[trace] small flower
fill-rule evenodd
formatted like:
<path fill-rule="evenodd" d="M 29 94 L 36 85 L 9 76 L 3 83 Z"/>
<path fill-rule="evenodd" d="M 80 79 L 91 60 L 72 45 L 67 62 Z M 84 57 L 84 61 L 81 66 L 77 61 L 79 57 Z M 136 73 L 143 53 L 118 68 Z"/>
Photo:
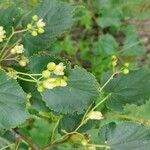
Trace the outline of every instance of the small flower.
<path fill-rule="evenodd" d="M 16 49 L 14 48 L 13 49 L 12 48 L 10 52 L 12 53 L 10 54 L 16 54 Z"/>
<path fill-rule="evenodd" d="M 5 33 L 7 32 L 2 28 L 4 27 L 0 26 L 0 42 L 3 42 L 3 40 L 6 36 Z"/>
<path fill-rule="evenodd" d="M 50 71 L 48 70 L 44 70 L 42 73 L 42 77 L 45 78 L 49 78 L 50 76 Z"/>
<path fill-rule="evenodd" d="M 47 69 L 50 71 L 54 71 L 56 67 L 56 64 L 54 62 L 50 62 L 49 64 L 48 62 Z"/>
<path fill-rule="evenodd" d="M 28 24 L 27 27 L 28 30 L 32 30 L 33 28 L 32 24 Z"/>
<path fill-rule="evenodd" d="M 112 62 L 112 66 L 114 67 L 117 66 L 118 60 L 118 59 L 114 54 L 111 58 Z"/>
<path fill-rule="evenodd" d="M 20 66 L 25 67 L 29 62 L 28 58 L 24 56 L 21 56 L 20 60 L 19 61 Z"/>
<path fill-rule="evenodd" d="M 82 145 L 85 146 L 89 143 L 88 142 L 86 139 L 83 139 L 81 142 Z"/>
<path fill-rule="evenodd" d="M 129 63 L 126 63 L 125 62 L 124 67 L 128 68 L 129 67 Z"/>
<path fill-rule="evenodd" d="M 32 36 L 38 36 L 36 35 L 41 34 L 45 32 L 44 28 L 45 26 L 45 22 L 43 22 L 43 19 L 37 19 L 40 18 L 36 15 L 35 15 L 31 17 L 33 18 L 32 19 L 33 21 L 27 25 L 27 28 L 29 32 L 30 32 Z"/>
<path fill-rule="evenodd" d="M 128 74 L 129 72 L 129 63 L 125 63 L 124 66 L 123 70 L 123 74 Z"/>
<path fill-rule="evenodd" d="M 38 85 L 37 89 L 38 91 L 39 92 L 43 92 L 45 89 L 43 85 Z"/>
<path fill-rule="evenodd" d="M 103 119 L 103 116 L 101 112 L 97 111 L 93 111 L 88 114 L 88 118 L 92 120 L 99 120 Z"/>
<path fill-rule="evenodd" d="M 56 65 L 56 67 L 54 71 L 53 70 L 54 74 L 59 75 L 64 75 L 64 69 L 67 67 L 63 65 L 65 64 L 61 63 L 58 63 L 60 64 Z"/>
<path fill-rule="evenodd" d="M 35 31 L 32 31 L 31 35 L 32 33 L 32 36 L 37 36 L 39 34 Z"/>
<path fill-rule="evenodd" d="M 42 34 L 43 32 L 44 34 L 44 29 L 42 28 L 38 28 L 38 33 Z"/>
<path fill-rule="evenodd" d="M 43 84 L 44 88 L 49 89 L 53 89 L 53 88 L 58 86 L 59 84 L 58 80 L 55 78 L 50 78 L 48 79 L 44 81 L 43 80 Z"/>
<path fill-rule="evenodd" d="M 113 67 L 117 66 L 117 61 L 113 61 L 112 64 Z"/>
<path fill-rule="evenodd" d="M 43 19 L 40 19 L 37 23 L 37 27 L 40 28 L 46 27 L 45 26 L 45 22 L 44 24 Z"/>
<path fill-rule="evenodd" d="M 11 48 L 11 53 L 13 54 L 17 54 L 15 53 L 20 54 L 24 52 L 24 48 L 22 44 L 20 45 L 16 45 L 12 50 Z"/>
<path fill-rule="evenodd" d="M 38 17 L 39 16 L 36 15 L 32 16 L 33 21 L 38 21 Z"/>
<path fill-rule="evenodd" d="M 128 68 L 124 68 L 123 70 L 123 74 L 128 74 L 129 73 L 129 69 Z"/>

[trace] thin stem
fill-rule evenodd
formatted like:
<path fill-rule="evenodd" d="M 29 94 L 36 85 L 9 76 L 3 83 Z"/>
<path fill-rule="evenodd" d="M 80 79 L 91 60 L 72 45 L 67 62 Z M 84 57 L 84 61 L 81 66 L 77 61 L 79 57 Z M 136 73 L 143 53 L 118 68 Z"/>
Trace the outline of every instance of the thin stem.
<path fill-rule="evenodd" d="M 51 141 L 55 140 L 54 139 L 55 132 L 59 124 L 61 118 L 59 118 L 56 123 L 54 127 L 52 132 Z"/>
<path fill-rule="evenodd" d="M 142 40 L 139 41 L 132 44 L 127 47 L 123 48 L 122 50 L 118 51 L 118 54 L 127 50 L 130 48 L 132 48 L 132 47 L 137 45 L 142 42 L 144 41 Z"/>
<path fill-rule="evenodd" d="M 36 76 L 34 75 L 38 76 L 42 74 L 30 74 L 21 72 L 17 72 L 17 74 L 18 74 L 30 77 L 31 78 L 35 81 L 38 82 L 40 80 L 37 80 L 37 79 L 33 77 L 33 75 Z"/>
<path fill-rule="evenodd" d="M 10 53 L 9 54 L 8 53 L 14 46 L 22 40 L 20 39 L 16 42 L 8 49 L 4 53 L 2 57 L 4 59 L 8 58 L 9 56 L 13 55 Z M 8 55 L 7 54 L 8 54 Z"/>
<path fill-rule="evenodd" d="M 55 146 L 65 143 L 69 138 L 69 136 L 66 137 L 62 139 L 63 140 L 53 142 L 53 143 L 47 145 L 43 148 L 41 149 L 44 150 L 48 150 Z"/>
<path fill-rule="evenodd" d="M 21 140 L 19 140 L 16 146 L 15 150 L 18 150 L 19 149 L 20 141 Z"/>
<path fill-rule="evenodd" d="M 17 76 L 18 79 L 29 82 L 36 83 L 37 83 L 37 81 L 29 79 L 23 78 L 19 76 Z"/>
<path fill-rule="evenodd" d="M 95 105 L 95 108 L 94 106 L 90 112 L 94 111 L 94 110 L 107 100 L 111 95 L 111 93 L 110 93 L 105 97 L 104 97 L 100 102 Z"/>
<path fill-rule="evenodd" d="M 92 104 L 91 104 L 86 111 L 79 125 L 74 131 L 75 132 L 85 123 L 85 119 L 88 113 L 91 108 Z"/>
<path fill-rule="evenodd" d="M 0 61 L 8 61 L 15 60 L 16 62 L 16 60 L 18 57 L 19 56 L 15 57 L 3 59 Z"/>
<path fill-rule="evenodd" d="M 20 33 L 28 31 L 27 30 L 27 29 L 16 31 L 15 32 L 13 27 L 12 29 L 12 32 L 7 41 L 5 45 L 1 51 L 0 54 L 1 58 L 3 58 L 5 56 L 5 52 L 3 55 L 3 53 L 8 45 L 10 41 L 14 35 Z M 1 55 L 2 55 L 3 56 L 1 56 Z"/>
<path fill-rule="evenodd" d="M 10 147 L 15 146 L 15 144 L 13 143 L 11 144 L 10 144 L 0 149 L 1 150 L 5 150 Z"/>
<path fill-rule="evenodd" d="M 113 78 L 116 73 L 113 73 L 110 77 L 100 89 L 99 91 L 102 92 L 102 91 Z"/>
<path fill-rule="evenodd" d="M 87 118 L 83 120 L 75 130 L 76 131 L 77 131 L 87 122 L 88 118 Z"/>
<path fill-rule="evenodd" d="M 24 30 L 15 31 L 15 34 L 22 33 L 28 31 L 28 29 L 22 29 Z"/>
<path fill-rule="evenodd" d="M 73 133 L 79 130 L 88 120 L 88 118 L 86 118 L 88 113 L 93 112 L 91 111 L 93 111 L 103 103 L 110 97 L 111 93 L 109 94 L 105 97 L 98 103 L 97 104 L 96 106 L 91 109 L 90 112 L 89 111 L 89 110 L 87 110 L 81 122 L 77 128 L 71 133 Z"/>
<path fill-rule="evenodd" d="M 16 130 L 17 129 L 12 129 L 11 132 L 12 132 L 16 135 L 21 138 L 21 140 L 25 142 L 27 144 L 33 149 L 31 150 L 39 150 L 39 148 L 31 142 L 28 140 L 30 139 L 28 139 L 23 135 Z"/>
<path fill-rule="evenodd" d="M 11 39 L 14 35 L 15 34 L 14 29 L 15 28 L 12 28 L 12 32 L 7 41 L 5 45 L 2 50 L 1 49 L 0 56 L 1 56 L 6 48 Z M 3 58 L 3 57 L 4 56 L 0 57 Z"/>
<path fill-rule="evenodd" d="M 87 146 L 92 146 L 101 148 L 105 148 L 110 149 L 110 147 L 106 145 L 102 145 L 92 144 L 87 144 Z"/>
<path fill-rule="evenodd" d="M 36 76 L 41 76 L 43 74 L 31 74 L 20 72 L 16 72 L 19 74 L 29 76 L 29 75 Z"/>

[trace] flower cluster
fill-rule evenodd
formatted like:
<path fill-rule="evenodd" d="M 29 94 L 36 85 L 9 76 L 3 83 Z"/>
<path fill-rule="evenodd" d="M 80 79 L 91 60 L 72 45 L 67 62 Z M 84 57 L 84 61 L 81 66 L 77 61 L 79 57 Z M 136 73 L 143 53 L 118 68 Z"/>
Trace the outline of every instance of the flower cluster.
<path fill-rule="evenodd" d="M 12 55 L 16 55 L 17 53 L 18 57 L 16 59 L 18 62 L 20 66 L 25 67 L 29 61 L 28 58 L 21 54 L 24 53 L 24 46 L 22 44 L 18 44 L 14 46 L 10 51 Z"/>
<path fill-rule="evenodd" d="M 18 62 L 20 66 L 25 67 L 29 62 L 28 58 L 23 55 L 22 55 L 18 58 Z"/>
<path fill-rule="evenodd" d="M 115 67 L 117 66 L 118 59 L 114 54 L 111 58 L 112 62 L 112 66 Z"/>
<path fill-rule="evenodd" d="M 7 32 L 2 28 L 4 27 L 0 26 L 0 42 L 3 42 L 3 40 L 6 36 L 5 33 Z"/>
<path fill-rule="evenodd" d="M 37 89 L 38 89 L 39 92 L 42 92 L 46 89 L 52 89 L 59 86 L 63 87 L 67 86 L 67 77 L 63 75 L 65 74 L 64 71 L 66 67 L 63 63 L 59 63 L 57 66 L 54 62 L 50 62 L 49 64 L 48 62 L 47 69 L 46 71 L 45 69 L 42 73 L 42 80 L 39 84 Z"/>
<path fill-rule="evenodd" d="M 129 63 L 125 63 L 124 65 L 123 72 L 124 74 L 128 74 L 129 72 Z"/>
<path fill-rule="evenodd" d="M 93 111 L 88 114 L 88 119 L 95 120 L 99 120 L 103 119 L 103 116 L 101 112 L 97 111 Z"/>
<path fill-rule="evenodd" d="M 32 17 L 32 22 L 27 25 L 27 29 L 30 31 L 32 36 L 38 36 L 36 35 L 40 34 L 44 33 L 45 22 L 43 22 L 43 19 L 38 19 L 40 18 L 36 15 L 35 15 L 33 16 Z"/>
<path fill-rule="evenodd" d="M 24 48 L 22 44 L 19 45 L 18 43 L 14 48 L 11 49 L 11 54 L 22 54 L 24 52 Z"/>
<path fill-rule="evenodd" d="M 113 55 L 111 58 L 111 62 L 113 69 L 116 68 L 118 63 L 118 59 L 117 56 Z M 121 71 L 118 71 L 124 74 L 128 74 L 129 72 L 129 63 L 127 63 L 123 64 L 123 67 L 121 69 Z M 113 70 L 113 71 L 114 71 L 115 70 Z"/>

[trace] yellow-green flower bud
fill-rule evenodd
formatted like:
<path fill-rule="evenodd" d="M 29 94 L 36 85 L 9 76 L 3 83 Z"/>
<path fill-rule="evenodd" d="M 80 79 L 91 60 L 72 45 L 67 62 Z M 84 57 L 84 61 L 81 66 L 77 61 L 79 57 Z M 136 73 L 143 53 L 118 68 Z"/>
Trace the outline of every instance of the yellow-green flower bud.
<path fill-rule="evenodd" d="M 128 68 L 124 68 L 123 71 L 124 74 L 128 74 L 129 73 L 129 69 Z"/>
<path fill-rule="evenodd" d="M 28 24 L 27 27 L 28 30 L 31 30 L 33 28 L 32 24 Z"/>
<path fill-rule="evenodd" d="M 117 66 L 118 59 L 114 54 L 111 58 L 112 62 L 112 66 L 115 67 Z"/>
<path fill-rule="evenodd" d="M 88 142 L 86 139 L 83 139 L 81 142 L 82 145 L 85 146 L 89 143 Z"/>
<path fill-rule="evenodd" d="M 11 54 L 16 54 L 16 49 L 14 48 L 10 50 Z"/>
<path fill-rule="evenodd" d="M 112 65 L 113 67 L 117 66 L 117 61 L 112 61 Z"/>
<path fill-rule="evenodd" d="M 56 66 L 57 65 L 53 62 L 49 62 L 51 63 L 48 63 L 47 68 L 50 72 L 51 71 L 55 70 Z"/>
<path fill-rule="evenodd" d="M 19 63 L 20 66 L 25 67 L 27 65 L 26 61 L 22 60 L 20 60 Z"/>
<path fill-rule="evenodd" d="M 31 35 L 32 33 L 32 36 L 37 36 L 39 34 L 35 31 L 32 31 Z"/>
<path fill-rule="evenodd" d="M 42 28 L 38 28 L 38 33 L 42 34 L 43 32 L 44 34 L 44 29 Z"/>
<path fill-rule="evenodd" d="M 43 92 L 45 89 L 43 85 L 38 85 L 37 89 L 38 91 L 39 92 Z"/>
<path fill-rule="evenodd" d="M 125 62 L 124 67 L 128 68 L 129 67 L 129 63 L 126 63 Z"/>
<path fill-rule="evenodd" d="M 50 76 L 50 71 L 48 70 L 44 70 L 42 73 L 42 77 L 45 78 L 49 78 Z"/>
<path fill-rule="evenodd" d="M 116 56 L 114 54 L 111 58 L 113 62 L 114 61 L 118 60 Z"/>
<path fill-rule="evenodd" d="M 23 56 L 22 55 L 19 61 L 20 66 L 24 67 L 28 64 L 26 63 L 29 63 L 29 61 L 27 57 Z"/>
<path fill-rule="evenodd" d="M 32 19 L 35 21 L 38 21 L 38 17 L 39 16 L 35 15 L 33 17 L 32 15 Z"/>

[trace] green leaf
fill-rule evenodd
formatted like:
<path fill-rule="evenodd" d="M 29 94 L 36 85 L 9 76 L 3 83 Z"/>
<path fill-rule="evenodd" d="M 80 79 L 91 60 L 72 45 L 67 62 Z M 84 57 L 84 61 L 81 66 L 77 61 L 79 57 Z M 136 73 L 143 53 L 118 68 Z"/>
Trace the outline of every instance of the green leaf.
<path fill-rule="evenodd" d="M 107 106 L 112 109 L 119 111 L 122 111 L 124 105 L 129 104 L 135 104 L 140 105 L 150 98 L 150 71 L 145 69 L 140 69 L 142 70 L 132 71 L 126 75 L 121 75 L 121 74 L 116 77 L 108 83 L 104 90 L 107 93 L 112 93 L 111 97 L 110 98 L 107 102 Z M 102 85 L 107 81 L 110 76 L 110 74 L 105 74 L 102 80 Z"/>
<path fill-rule="evenodd" d="M 140 56 L 144 54 L 145 52 L 144 46 L 142 44 L 139 38 L 135 27 L 133 26 L 128 26 L 122 29 L 125 35 L 125 38 L 123 42 L 123 46 L 121 51 L 120 52 L 121 55 L 124 56 Z"/>
<path fill-rule="evenodd" d="M 80 123 L 83 117 L 83 113 L 82 115 L 74 114 L 72 115 L 64 115 L 60 122 L 59 127 L 59 132 L 62 133 L 61 131 L 62 129 L 68 132 L 71 132 L 75 130 Z M 95 125 L 96 121 L 94 120 L 90 120 L 78 130 L 80 131 L 78 132 L 85 132 L 91 128 L 91 127 Z"/>
<path fill-rule="evenodd" d="M 28 17 L 27 21 L 25 22 L 27 23 L 31 22 L 31 16 L 34 15 L 38 15 L 40 19 L 41 17 L 46 24 L 45 29 L 44 27 L 45 31 L 43 34 L 39 35 L 36 37 L 31 36 L 30 34 L 27 36 L 26 36 L 24 41 L 26 49 L 28 49 L 28 53 L 31 55 L 48 47 L 49 47 L 50 43 L 51 42 L 58 36 L 64 32 L 69 28 L 70 28 L 73 22 L 73 13 L 74 7 L 69 4 L 55 0 L 44 0 Z"/>
<path fill-rule="evenodd" d="M 80 114 L 83 113 L 84 109 L 86 109 L 89 105 L 91 103 L 99 96 L 98 93 L 98 84 L 96 81 L 94 76 L 86 71 L 86 70 L 79 67 L 75 67 L 75 68 L 70 70 L 68 75 L 68 85 L 65 87 L 58 87 L 51 90 L 46 90 L 42 93 L 41 94 L 48 107 L 53 110 L 60 113 L 66 114 L 67 113 L 71 113 L 69 114 L 76 112 Z"/>
<path fill-rule="evenodd" d="M 56 122 L 53 122 L 49 120 L 37 117 L 35 117 L 34 120 L 30 120 L 30 122 L 26 127 L 20 128 L 18 129 L 19 133 L 20 133 L 26 137 L 28 137 L 32 143 L 39 147 L 40 148 L 44 147 L 45 146 L 51 142 L 51 138 L 53 130 L 55 126 Z"/>
<path fill-rule="evenodd" d="M 6 73 L 4 71 L 0 70 L 0 113 L 0 130 L 4 129 L 8 129 L 13 128 L 25 121 L 29 116 L 25 109 L 26 103 L 26 98 L 25 94 L 21 88 L 18 84 L 16 80 L 12 79 L 7 79 Z"/>
<path fill-rule="evenodd" d="M 133 150 L 149 150 L 150 144 L 150 130 L 147 128 L 141 125 L 135 123 L 129 122 L 124 122 L 126 123 L 121 123 L 117 124 L 111 123 L 102 127 L 100 130 L 99 135 L 100 141 L 107 143 L 108 146 L 110 146 L 110 149 L 113 150 L 128 150 L 126 149 Z"/>
<path fill-rule="evenodd" d="M 115 1 L 114 3 L 112 0 L 99 0 L 98 6 L 96 7 L 99 7 L 99 11 L 100 17 L 98 17 L 97 21 L 98 25 L 102 28 L 111 27 L 119 28 L 121 25 L 121 20 L 123 16 L 122 8 L 120 6 L 119 8 L 118 2 Z M 111 10 L 111 14 L 110 12 Z"/>
<path fill-rule="evenodd" d="M 55 59 L 49 55 L 35 55 L 30 58 L 29 67 L 33 74 L 34 73 L 41 73 L 45 68 L 50 61 L 54 61 Z"/>
<path fill-rule="evenodd" d="M 17 24 L 18 26 L 19 21 L 21 17 L 19 9 L 18 9 L 15 7 L 10 7 L 6 9 L 0 9 L 0 19 L 1 17 L 0 21 L 0 25 L 4 27 L 5 30 L 10 31 L 11 31 L 13 26 L 14 28 Z"/>
<path fill-rule="evenodd" d="M 136 104 L 129 105 L 129 104 L 124 107 L 124 109 L 123 114 L 137 118 L 142 119 L 149 121 L 150 119 L 150 114 L 149 116 L 150 112 L 150 101 L 147 101 L 146 103 L 140 106 L 134 105 Z"/>
<path fill-rule="evenodd" d="M 70 36 L 69 36 L 65 37 L 65 38 L 63 42 L 61 42 L 61 49 L 67 52 L 67 54 L 72 55 L 76 52 L 74 49 L 73 41 L 72 40 Z"/>
<path fill-rule="evenodd" d="M 118 48 L 118 44 L 113 36 L 109 34 L 105 34 L 107 35 L 102 35 L 104 36 L 100 37 L 100 39 L 96 44 L 94 48 L 94 52 L 99 55 L 105 54 L 106 55 L 111 55 L 115 54 Z"/>
<path fill-rule="evenodd" d="M 101 17 L 97 19 L 97 22 L 100 27 L 104 28 L 112 26 L 118 28 L 121 24 L 120 19 L 118 18 L 113 17 L 113 19 L 110 15 L 110 17 L 108 16 L 106 17 Z"/>
<path fill-rule="evenodd" d="M 6 146 L 10 144 L 10 142 L 4 138 L 2 137 L 0 137 L 0 147 L 1 149 Z"/>
<path fill-rule="evenodd" d="M 50 142 L 50 139 L 51 131 L 53 128 L 52 124 L 53 125 L 55 125 L 51 123 L 51 124 L 46 120 L 42 119 L 36 119 L 32 126 L 31 130 L 29 130 L 30 137 L 31 141 L 40 147 L 44 146 Z"/>
<path fill-rule="evenodd" d="M 30 93 L 32 96 L 29 101 L 30 101 L 31 105 L 31 108 L 38 111 L 45 111 L 43 112 L 49 111 L 48 107 L 46 107 L 45 103 L 42 99 L 42 97 L 38 91 L 37 92 L 37 88 L 35 84 L 33 83 L 20 82 L 21 85 L 23 89 L 26 93 Z"/>

